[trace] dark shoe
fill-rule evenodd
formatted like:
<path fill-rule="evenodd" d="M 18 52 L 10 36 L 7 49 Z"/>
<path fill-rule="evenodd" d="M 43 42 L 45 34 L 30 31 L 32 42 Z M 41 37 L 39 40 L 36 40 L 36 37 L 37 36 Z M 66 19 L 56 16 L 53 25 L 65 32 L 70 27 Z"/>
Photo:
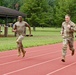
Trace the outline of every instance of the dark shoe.
<path fill-rule="evenodd" d="M 65 59 L 60 60 L 63 62 L 65 62 Z"/>
<path fill-rule="evenodd" d="M 72 53 L 72 57 L 74 55 L 75 51 L 73 49 Z"/>

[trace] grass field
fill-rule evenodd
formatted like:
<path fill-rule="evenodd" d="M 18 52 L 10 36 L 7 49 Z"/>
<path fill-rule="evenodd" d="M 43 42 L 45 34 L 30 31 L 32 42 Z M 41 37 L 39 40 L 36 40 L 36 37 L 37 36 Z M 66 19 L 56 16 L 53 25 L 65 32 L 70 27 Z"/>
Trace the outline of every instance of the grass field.
<path fill-rule="evenodd" d="M 62 38 L 60 34 L 60 30 L 62 29 L 58 28 L 36 28 L 36 31 L 34 31 L 32 30 L 33 37 L 25 37 L 23 41 L 23 44 L 25 48 L 28 47 L 38 46 L 43 45 L 53 44 L 57 43 L 62 42 Z M 0 51 L 10 50 L 15 49 L 17 48 L 16 43 L 16 37 L 0 37 Z M 11 27 L 10 29 L 9 27 L 9 34 L 13 34 L 12 31 Z M 28 30 L 27 33 L 28 35 Z"/>

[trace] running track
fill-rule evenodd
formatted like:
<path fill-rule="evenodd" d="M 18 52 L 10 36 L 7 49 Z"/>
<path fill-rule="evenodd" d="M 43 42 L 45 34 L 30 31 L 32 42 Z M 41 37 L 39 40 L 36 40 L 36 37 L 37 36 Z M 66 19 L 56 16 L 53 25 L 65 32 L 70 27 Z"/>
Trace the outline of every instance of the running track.
<path fill-rule="evenodd" d="M 25 57 L 23 59 L 20 55 L 20 57 L 17 57 L 17 50 L 8 51 L 2 52 L 0 52 L 0 75 L 76 75 L 76 55 L 72 56 L 71 57 L 71 52 L 72 51 L 68 50 L 66 58 L 66 62 L 65 63 L 61 62 L 61 54 L 62 50 L 61 52 L 62 44 L 60 43 L 58 44 L 50 45 L 35 47 L 30 48 L 26 48 L 26 50 L 27 52 Z M 75 42 L 74 47 L 76 43 L 76 42 Z"/>

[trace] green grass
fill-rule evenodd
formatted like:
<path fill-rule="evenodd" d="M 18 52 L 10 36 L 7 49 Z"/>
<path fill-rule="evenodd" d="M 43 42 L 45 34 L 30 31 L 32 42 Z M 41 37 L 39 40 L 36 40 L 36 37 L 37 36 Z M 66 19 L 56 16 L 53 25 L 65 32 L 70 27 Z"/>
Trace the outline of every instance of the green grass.
<path fill-rule="evenodd" d="M 32 30 L 33 37 L 25 37 L 23 41 L 23 44 L 25 48 L 28 47 L 38 46 L 43 45 L 53 44 L 57 43 L 62 42 L 62 38 L 60 34 L 60 30 L 62 29 L 58 28 L 57 29 L 55 28 L 36 28 L 36 31 L 34 31 Z M 0 51 L 10 50 L 15 49 L 17 48 L 16 43 L 16 37 L 5 37 L 7 38 L 3 37 L 0 37 Z M 12 31 L 11 27 L 10 29 L 9 27 L 9 34 L 13 34 Z M 28 35 L 28 30 L 27 33 Z"/>

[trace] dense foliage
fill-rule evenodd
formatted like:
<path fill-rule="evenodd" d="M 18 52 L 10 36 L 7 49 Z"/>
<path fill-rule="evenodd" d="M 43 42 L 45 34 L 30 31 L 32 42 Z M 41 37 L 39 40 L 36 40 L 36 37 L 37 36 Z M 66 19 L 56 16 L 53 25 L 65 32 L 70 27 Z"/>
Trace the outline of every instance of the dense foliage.
<path fill-rule="evenodd" d="M 51 27 L 52 26 L 56 27 L 60 27 L 62 22 L 63 20 L 64 22 L 64 17 L 66 14 L 70 14 L 71 16 L 72 21 L 76 22 L 76 17 L 75 19 L 76 13 L 76 0 L 0 0 L 0 5 L 3 6 L 8 7 L 14 9 L 16 9 L 20 11 L 25 13 L 27 16 L 26 20 L 28 21 L 31 26 L 36 26 L 40 27 L 38 26 L 45 27 L 46 26 L 47 27 Z"/>

